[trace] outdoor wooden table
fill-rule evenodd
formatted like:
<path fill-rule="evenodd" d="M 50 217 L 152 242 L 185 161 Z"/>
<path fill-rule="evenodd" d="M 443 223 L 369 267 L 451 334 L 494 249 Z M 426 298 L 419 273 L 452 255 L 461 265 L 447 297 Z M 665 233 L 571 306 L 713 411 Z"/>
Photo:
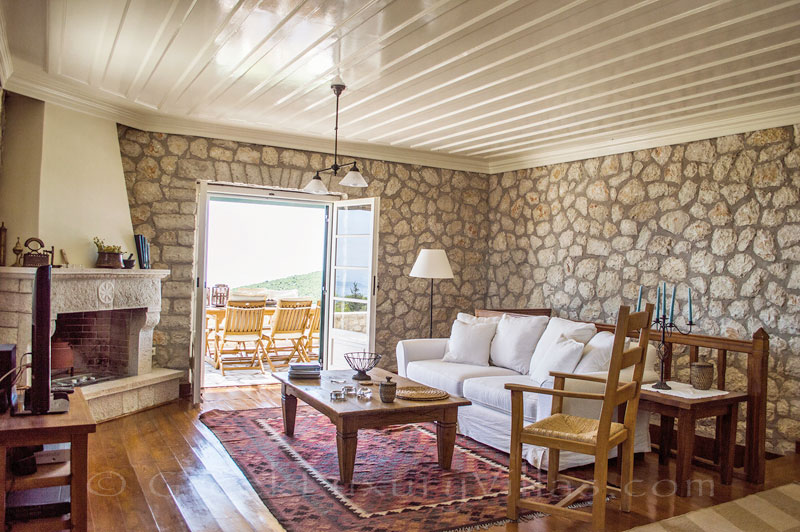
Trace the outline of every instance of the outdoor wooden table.
<path fill-rule="evenodd" d="M 294 436 L 297 402 L 298 398 L 328 417 L 337 429 L 336 439 L 341 483 L 348 484 L 352 481 L 357 447 L 357 434 L 359 429 L 381 428 L 393 425 L 434 421 L 436 427 L 438 463 L 443 469 L 450 469 L 454 450 L 456 435 L 457 408 L 472 404 L 469 400 L 457 397 L 434 401 L 410 401 L 397 398 L 393 403 L 384 403 L 380 401 L 377 382 L 385 380 L 385 376 L 391 376 L 398 386 L 420 386 L 415 382 L 378 368 L 368 372 L 375 383 L 371 400 L 366 401 L 351 397 L 343 401 L 330 401 L 330 391 L 341 389 L 344 384 L 359 386 L 359 382 L 352 379 L 355 372 L 351 370 L 322 371 L 320 379 L 290 379 L 287 372 L 272 374 L 282 385 L 282 403 L 284 430 L 287 436 Z M 331 380 L 344 381 L 340 383 Z"/>

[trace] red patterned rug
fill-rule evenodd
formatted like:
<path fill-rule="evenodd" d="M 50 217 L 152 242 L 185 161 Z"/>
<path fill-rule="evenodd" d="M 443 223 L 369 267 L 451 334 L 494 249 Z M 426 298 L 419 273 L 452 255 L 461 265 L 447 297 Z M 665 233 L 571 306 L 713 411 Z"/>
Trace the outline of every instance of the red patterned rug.
<path fill-rule="evenodd" d="M 228 411 L 214 410 L 204 413 L 200 418 L 217 436 L 271 512 L 286 530 L 323 532 L 344 530 L 370 532 L 395 531 L 464 531 L 508 522 L 505 517 L 508 482 L 508 456 L 466 437 L 458 435 L 451 470 L 442 470 L 437 463 L 436 437 L 431 424 L 416 424 L 392 427 L 387 429 L 360 431 L 353 483 L 347 486 L 340 484 L 334 427 L 325 416 L 308 407 L 299 407 L 297 414 L 295 436 L 290 438 L 284 435 L 280 408 Z M 547 493 L 544 485 L 545 475 L 531 466 L 522 479 L 523 495 L 547 502 L 561 499 L 570 489 L 554 494 Z M 522 516 L 529 519 L 538 516 L 530 512 Z M 590 503 L 584 500 L 576 505 L 585 505 Z"/>

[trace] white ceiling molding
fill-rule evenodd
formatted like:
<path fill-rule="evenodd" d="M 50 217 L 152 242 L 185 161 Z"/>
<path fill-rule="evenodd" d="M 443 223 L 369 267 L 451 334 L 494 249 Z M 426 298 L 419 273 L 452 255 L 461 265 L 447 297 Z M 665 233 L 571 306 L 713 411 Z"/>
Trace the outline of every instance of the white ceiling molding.
<path fill-rule="evenodd" d="M 573 148 L 549 152 L 547 156 L 539 157 L 521 157 L 505 160 L 490 167 L 493 174 L 568 162 L 578 161 L 591 158 L 655 148 L 661 146 L 681 144 L 763 129 L 786 126 L 800 123 L 800 106 L 795 106 L 789 109 L 783 109 L 728 119 L 712 121 L 693 128 L 680 128 L 668 129 L 658 132 L 644 131 L 621 138 L 584 145 L 577 149 Z"/>
<path fill-rule="evenodd" d="M 5 88 L 7 83 L 13 72 L 13 65 L 11 52 L 9 47 L 7 29 L 7 25 L 4 10 L 0 8 L 0 82 Z"/>

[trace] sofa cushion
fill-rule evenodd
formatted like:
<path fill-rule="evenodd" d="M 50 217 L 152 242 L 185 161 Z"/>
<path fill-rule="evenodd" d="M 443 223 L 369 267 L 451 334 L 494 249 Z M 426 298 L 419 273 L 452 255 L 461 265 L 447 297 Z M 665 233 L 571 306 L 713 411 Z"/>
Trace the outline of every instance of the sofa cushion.
<path fill-rule="evenodd" d="M 548 324 L 537 345 L 531 360 L 529 374 L 534 374 L 536 370 L 536 365 L 539 360 L 543 360 L 553 352 L 556 343 L 562 335 L 566 338 L 585 344 L 595 335 L 597 331 L 595 325 L 590 323 L 578 322 L 560 318 L 554 317 L 549 320 Z"/>
<path fill-rule="evenodd" d="M 453 324 L 451 334 L 443 360 L 449 362 L 487 366 L 489 365 L 490 351 L 490 346 L 498 324 L 490 322 L 467 322 L 456 319 Z"/>
<path fill-rule="evenodd" d="M 476 404 L 510 415 L 511 411 L 511 391 L 504 389 L 505 383 L 531 385 L 529 377 L 524 375 L 514 376 L 491 376 L 467 379 L 463 385 L 463 396 Z M 523 393 L 523 417 L 531 423 L 537 420 L 537 402 L 539 395 L 532 393 Z"/>
<path fill-rule="evenodd" d="M 440 389 L 456 396 L 463 397 L 463 391 L 462 387 L 465 380 L 478 377 L 491 376 L 520 376 L 515 372 L 509 369 L 492 366 L 483 366 L 446 362 L 442 360 L 420 360 L 409 363 L 406 370 L 408 378 L 425 385 Z M 528 383 L 531 382 L 525 377 Z"/>
<path fill-rule="evenodd" d="M 591 338 L 589 342 L 585 345 L 582 356 L 575 369 L 575 373 L 589 373 L 603 371 L 607 371 L 609 367 L 615 335 L 610 332 L 604 331 L 598 333 Z"/>
<path fill-rule="evenodd" d="M 609 368 L 612 354 L 614 338 L 614 334 L 610 332 L 604 331 L 596 334 L 585 346 L 580 360 L 574 370 L 574 373 L 582 374 L 600 372 L 602 371 L 607 372 Z M 652 367 L 652 361 L 657 359 L 656 347 L 652 343 L 648 345 L 648 351 L 646 357 L 647 369 Z M 630 338 L 625 341 L 625 348 L 628 349 L 633 345 L 638 343 L 638 339 L 633 341 Z"/>
<path fill-rule="evenodd" d="M 567 373 L 573 372 L 580 359 L 584 348 L 584 344 L 575 340 L 565 337 L 562 333 L 547 356 L 539 360 L 535 366 L 535 370 L 530 373 L 530 378 L 536 386 L 541 386 L 544 382 L 550 378 L 550 372 L 553 371 Z"/>
<path fill-rule="evenodd" d="M 491 345 L 491 361 L 494 365 L 511 369 L 521 374 L 529 373 L 530 362 L 537 344 L 547 326 L 550 317 L 544 316 L 511 316 L 505 313 L 497 324 L 497 330 Z"/>

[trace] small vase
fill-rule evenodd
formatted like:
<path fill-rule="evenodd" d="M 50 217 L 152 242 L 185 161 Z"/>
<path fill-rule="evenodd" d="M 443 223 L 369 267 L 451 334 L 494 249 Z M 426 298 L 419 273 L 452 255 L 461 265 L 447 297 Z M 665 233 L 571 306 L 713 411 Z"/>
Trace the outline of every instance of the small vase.
<path fill-rule="evenodd" d="M 98 256 L 96 264 L 96 268 L 123 269 L 122 254 L 123 253 L 104 252 L 98 252 Z"/>
<path fill-rule="evenodd" d="M 397 387 L 396 382 L 391 382 L 392 376 L 386 376 L 386 382 L 381 382 L 379 386 L 379 393 L 381 401 L 385 403 L 389 403 L 394 402 L 396 395 L 396 389 Z"/>
<path fill-rule="evenodd" d="M 706 390 L 710 389 L 713 381 L 713 374 L 714 368 L 712 364 L 707 362 L 695 362 L 690 365 L 690 378 L 691 384 L 695 389 L 702 390 Z"/>
<path fill-rule="evenodd" d="M 70 345 L 67 341 L 53 340 L 51 343 L 51 367 L 53 370 L 62 369 L 69 369 L 73 367 L 74 363 L 74 352 Z"/>

